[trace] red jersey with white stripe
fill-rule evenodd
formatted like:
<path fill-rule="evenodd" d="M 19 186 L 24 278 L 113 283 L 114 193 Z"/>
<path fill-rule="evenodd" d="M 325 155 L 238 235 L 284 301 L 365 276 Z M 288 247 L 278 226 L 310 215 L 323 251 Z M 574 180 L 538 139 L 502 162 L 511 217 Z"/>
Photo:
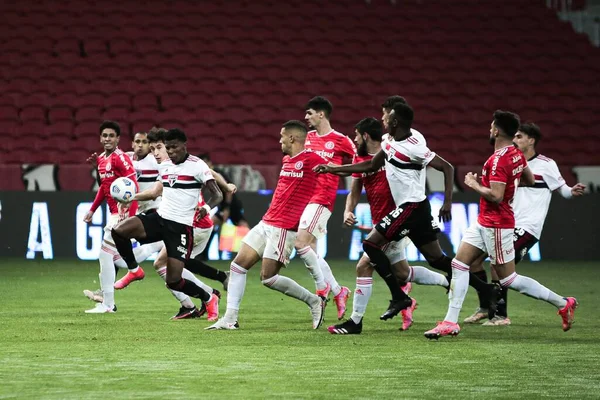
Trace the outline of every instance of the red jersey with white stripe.
<path fill-rule="evenodd" d="M 154 156 L 150 153 L 141 159 L 137 159 L 133 152 L 126 153 L 131 157 L 136 174 L 139 187 L 139 193 L 154 186 L 158 177 L 158 164 Z M 161 199 L 160 197 L 154 200 L 142 201 L 138 202 L 139 207 L 138 210 L 138 214 L 153 209 L 157 209 Z"/>
<path fill-rule="evenodd" d="M 183 162 L 175 164 L 171 161 L 165 161 L 160 164 L 160 179 L 163 185 L 162 199 L 157 212 L 163 218 L 189 226 L 193 226 L 194 218 L 199 200 L 202 187 L 209 181 L 214 179 L 210 170 L 205 162 L 194 156 L 188 154 Z"/>
<path fill-rule="evenodd" d="M 351 175 L 355 179 L 360 179 L 365 189 L 368 202 L 370 207 L 373 226 L 378 223 L 389 213 L 396 208 L 395 202 L 391 193 L 387 179 L 384 165 L 382 168 L 375 172 L 369 173 L 355 173 Z M 361 156 L 355 155 L 353 160 L 353 164 L 371 160 L 374 155 Z"/>
<path fill-rule="evenodd" d="M 405 203 L 409 202 L 414 203 L 423 202 L 426 198 L 426 165 L 437 155 L 429 149 L 423 134 L 411 128 L 411 135 L 405 139 L 397 141 L 389 135 L 384 135 L 381 145 L 382 150 L 385 154 L 385 168 L 390 190 L 394 199 L 396 206 L 400 206 Z"/>
<path fill-rule="evenodd" d="M 528 166 L 534 175 L 535 179 L 535 184 L 531 187 L 521 187 L 517 188 L 513 206 L 515 215 L 515 227 L 524 229 L 538 239 L 540 239 L 545 219 L 550 205 L 553 191 L 566 184 L 561 174 L 555 161 L 540 154 L 536 154 L 534 157 L 527 161 Z"/>
<path fill-rule="evenodd" d="M 201 195 L 200 200 L 198 204 L 198 208 L 195 213 L 194 218 L 193 227 L 196 228 L 204 229 L 211 228 L 214 226 L 210 213 L 207 213 L 203 218 L 198 220 L 199 209 L 203 207 L 203 206 L 207 204 L 203 199 Z"/>
<path fill-rule="evenodd" d="M 98 156 L 97 161 L 97 167 L 101 182 L 99 190 L 107 202 L 111 214 L 117 214 L 118 210 L 117 203 L 110 194 L 110 186 L 118 177 L 127 177 L 137 182 L 136 173 L 132 161 L 129 156 L 117 147 L 110 155 L 106 156 L 105 152 Z M 92 212 L 96 210 L 92 207 Z"/>
<path fill-rule="evenodd" d="M 478 219 L 479 224 L 485 227 L 496 228 L 511 229 L 515 229 L 515 220 L 512 206 L 517 188 L 523 171 L 527 166 L 527 162 L 522 152 L 513 145 L 510 145 L 503 148 L 496 150 L 492 156 L 486 161 L 483 168 L 481 178 L 481 185 L 490 189 L 490 182 L 496 182 L 506 185 L 503 199 L 499 204 L 493 203 L 487 200 L 482 196 L 480 200 L 480 207 Z"/>
<path fill-rule="evenodd" d="M 312 170 L 317 165 L 326 163 L 326 161 L 315 153 L 305 150 L 292 157 L 288 155 L 284 156 L 278 182 L 270 205 L 262 220 L 267 224 L 272 226 L 289 230 L 297 231 L 302 213 L 315 193 L 316 185 L 321 186 L 325 184 L 323 177 L 329 174 L 317 174 Z"/>
<path fill-rule="evenodd" d="M 326 160 L 326 163 L 331 163 L 339 165 L 343 164 L 343 157 L 352 158 L 356 151 L 355 146 L 351 139 L 341 133 L 334 130 L 324 135 L 320 136 L 316 130 L 308 131 L 305 143 L 305 149 L 310 150 Z M 332 212 L 339 183 L 339 176 L 332 174 L 325 174 L 326 178 L 323 184 L 318 187 L 309 203 L 319 204 L 325 206 Z"/>

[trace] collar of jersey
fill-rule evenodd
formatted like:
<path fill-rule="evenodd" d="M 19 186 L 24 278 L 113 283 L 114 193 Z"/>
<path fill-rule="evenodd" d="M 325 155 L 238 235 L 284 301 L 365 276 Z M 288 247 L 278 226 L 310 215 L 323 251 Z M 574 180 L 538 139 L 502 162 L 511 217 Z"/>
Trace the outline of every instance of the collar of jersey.
<path fill-rule="evenodd" d="M 186 154 L 183 160 L 179 163 L 174 163 L 171 159 L 171 161 L 174 165 L 178 165 L 183 163 L 187 160 L 190 155 L 191 154 L 187 153 Z"/>

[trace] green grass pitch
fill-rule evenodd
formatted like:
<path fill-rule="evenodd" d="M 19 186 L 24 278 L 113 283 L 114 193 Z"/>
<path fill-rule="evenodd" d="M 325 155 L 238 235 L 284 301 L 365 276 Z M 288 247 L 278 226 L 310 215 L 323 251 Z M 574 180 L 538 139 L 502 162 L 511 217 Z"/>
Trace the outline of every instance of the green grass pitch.
<path fill-rule="evenodd" d="M 597 399 L 600 395 L 600 347 L 597 263 L 548 262 L 519 265 L 519 272 L 537 279 L 560 294 L 576 296 L 580 303 L 573 329 L 566 333 L 561 330 L 561 322 L 552 306 L 511 291 L 508 308 L 514 325 L 507 327 L 464 326 L 459 337 L 428 342 L 422 334 L 445 315 L 448 301 L 442 288 L 415 286 L 413 294 L 419 303 L 413 327 L 408 332 L 399 332 L 400 319 L 379 322 L 378 315 L 387 308 L 388 292 L 381 279 L 376 279 L 362 335 L 332 336 L 325 329 L 335 321 L 335 305 L 330 301 L 323 328 L 312 330 L 309 310 L 304 304 L 261 286 L 257 267 L 249 273 L 246 291 L 240 312 L 240 331 L 203 331 L 210 324 L 205 320 L 169 321 L 179 306 L 147 262 L 144 266 L 147 278 L 116 294 L 118 314 L 87 315 L 82 312 L 94 305 L 82 295 L 82 289 L 97 289 L 98 263 L 63 260 L 26 262 L 12 259 L 0 259 L 0 399 L 174 399 L 290 398 L 299 399 L 415 399 L 431 398 L 524 399 L 548 398 Z M 331 263 L 339 282 L 353 290 L 355 285 L 354 264 L 340 261 Z M 300 263 L 294 261 L 284 273 L 312 290 L 311 278 Z M 469 315 L 476 306 L 476 294 L 470 289 L 460 319 Z M 228 263 L 214 263 L 222 269 L 228 269 Z M 224 298 L 219 309 L 226 311 Z"/>

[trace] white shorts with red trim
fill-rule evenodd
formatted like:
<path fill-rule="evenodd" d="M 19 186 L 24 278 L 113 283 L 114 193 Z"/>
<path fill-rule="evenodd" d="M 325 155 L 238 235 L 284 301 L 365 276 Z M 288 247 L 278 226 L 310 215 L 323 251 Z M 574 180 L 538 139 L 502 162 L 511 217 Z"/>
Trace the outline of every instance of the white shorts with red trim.
<path fill-rule="evenodd" d="M 514 244 L 513 239 L 514 233 L 514 229 L 502 228 L 491 228 L 482 226 L 477 222 L 470 226 L 463 236 L 462 241 L 470 244 L 489 254 L 491 264 L 504 264 L 511 261 L 515 258 Z"/>
<path fill-rule="evenodd" d="M 410 238 L 406 237 L 398 241 L 393 241 L 386 244 L 382 248 L 389 261 L 391 265 L 395 264 L 406 259 L 406 247 L 411 243 Z M 369 257 L 366 252 L 362 255 L 368 259 Z"/>
<path fill-rule="evenodd" d="M 266 258 L 278 261 L 286 265 L 289 263 L 291 254 L 293 250 L 297 232 L 275 227 L 267 224 L 262 221 L 250 230 L 243 240 L 243 242 L 255 250 L 261 258 Z"/>
<path fill-rule="evenodd" d="M 191 253 L 190 258 L 194 258 L 203 252 L 206 247 L 211 236 L 213 230 L 213 226 L 209 228 L 193 228 L 193 248 Z"/>
<path fill-rule="evenodd" d="M 124 219 L 118 214 L 110 214 L 108 217 L 107 222 L 104 228 L 104 235 L 103 239 L 108 241 L 112 243 L 114 243 L 111 233 L 112 228 L 114 227 L 120 222 Z"/>
<path fill-rule="evenodd" d="M 305 209 L 300 219 L 299 229 L 305 230 L 311 234 L 317 239 L 319 239 L 327 234 L 327 223 L 331 215 L 331 211 L 325 206 L 319 204 L 309 203 Z"/>

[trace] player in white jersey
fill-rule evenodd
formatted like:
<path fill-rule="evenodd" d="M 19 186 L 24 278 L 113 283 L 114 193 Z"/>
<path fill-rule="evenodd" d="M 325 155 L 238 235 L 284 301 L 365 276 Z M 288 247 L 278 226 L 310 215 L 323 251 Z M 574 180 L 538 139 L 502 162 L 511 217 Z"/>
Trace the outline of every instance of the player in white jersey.
<path fill-rule="evenodd" d="M 213 294 L 206 291 L 196 283 L 182 276 L 185 265 L 185 261 L 189 259 L 194 244 L 193 231 L 194 220 L 204 218 L 222 199 L 222 194 L 208 166 L 198 158 L 188 154 L 186 146 L 187 138 L 184 132 L 178 129 L 171 129 L 164 134 L 164 142 L 170 161 L 162 162 L 159 185 L 162 185 L 162 200 L 156 213 L 138 215 L 122 222 L 112 230 L 118 251 L 129 267 L 136 262 L 130 240 L 135 239 L 141 243 L 164 242 L 167 255 L 166 283 L 169 288 L 208 302 Z M 201 191 L 205 194 L 206 203 L 202 208 L 197 207 Z"/>
<path fill-rule="evenodd" d="M 515 227 L 513 239 L 515 250 L 515 263 L 518 264 L 529 251 L 539 241 L 554 190 L 558 192 L 566 199 L 583 195 L 586 188 L 584 184 L 578 183 L 571 187 L 567 185 L 561 174 L 555 161 L 536 152 L 536 147 L 541 138 L 541 131 L 535 123 L 525 123 L 520 126 L 514 138 L 513 142 L 524 154 L 530 169 L 534 175 L 535 185 L 527 187 L 521 187 L 517 189 L 513 205 L 515 216 Z M 484 326 L 499 326 L 510 325 L 507 310 L 507 288 L 502 288 L 501 298 L 498 303 L 495 315 L 488 315 L 488 305 L 486 299 L 480 298 L 480 305 L 474 314 L 465 319 L 464 323 L 475 323 L 485 319 Z M 486 274 L 482 264 L 488 255 L 484 253 L 471 268 L 473 273 Z M 499 282 L 494 269 L 492 269 L 492 282 Z"/>

